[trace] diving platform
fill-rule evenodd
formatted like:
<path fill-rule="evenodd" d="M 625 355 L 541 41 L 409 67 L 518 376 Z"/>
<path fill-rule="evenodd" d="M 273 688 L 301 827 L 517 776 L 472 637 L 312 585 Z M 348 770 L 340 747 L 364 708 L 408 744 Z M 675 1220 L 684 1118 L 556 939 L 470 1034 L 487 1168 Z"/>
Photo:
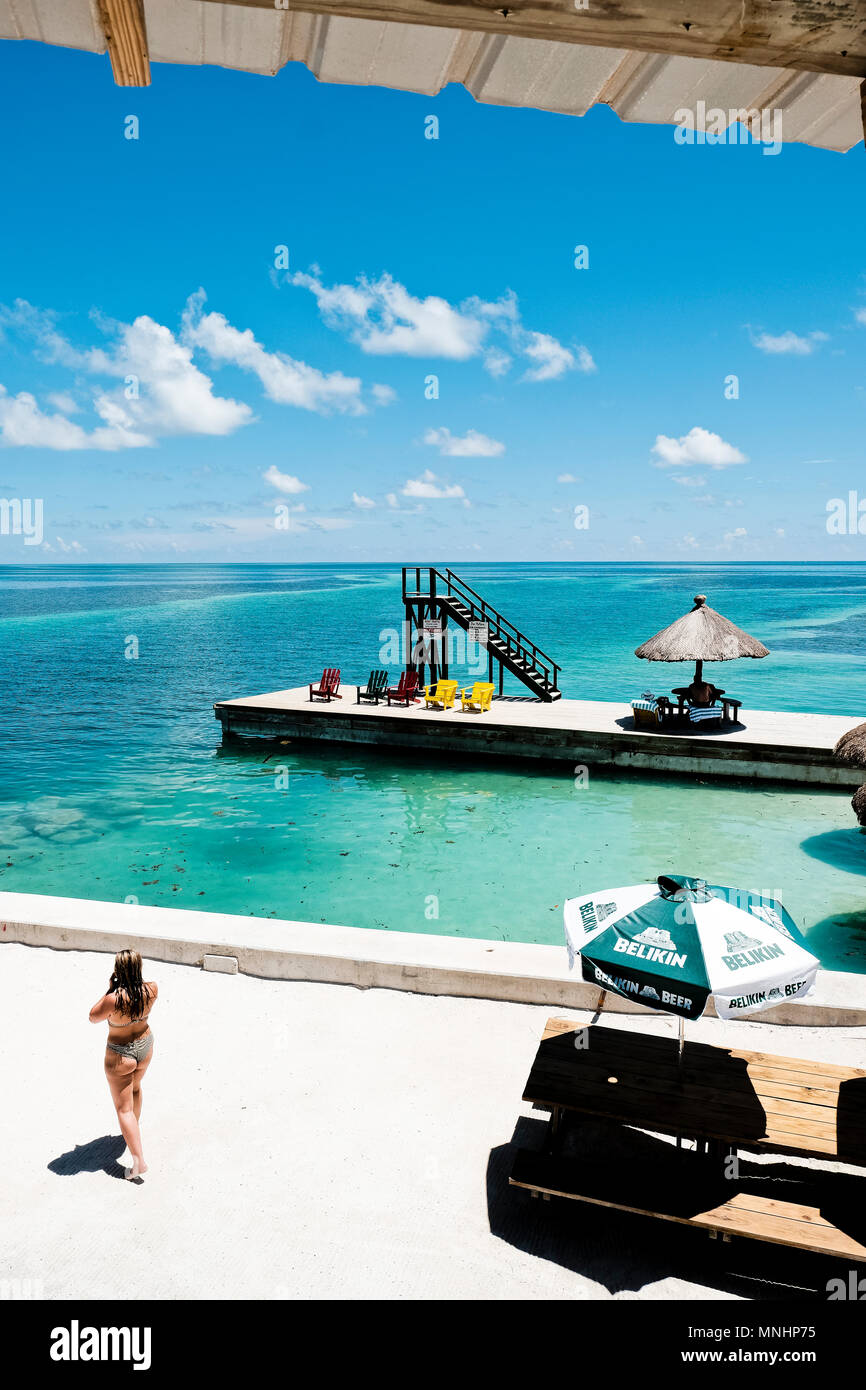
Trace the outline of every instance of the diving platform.
<path fill-rule="evenodd" d="M 406 669 L 417 671 L 422 684 L 449 678 L 447 629 L 449 621 L 486 648 L 489 683 L 498 672 L 499 696 L 503 697 L 505 673 L 510 673 L 542 702 L 551 703 L 560 700 L 559 677 L 561 667 L 520 629 L 452 570 L 418 566 L 402 568 L 402 598 L 405 611 L 405 648 L 410 655 Z M 429 677 L 425 677 L 425 667 L 429 668 Z"/>
<path fill-rule="evenodd" d="M 419 703 L 402 706 L 355 704 L 356 685 L 342 684 L 340 701 L 310 702 L 308 686 L 220 701 L 213 708 L 224 738 L 261 738 L 302 744 L 317 742 L 362 745 L 387 752 L 408 751 L 431 758 L 443 753 L 469 757 L 564 762 L 574 767 L 751 779 L 853 788 L 864 781 L 864 772 L 836 762 L 832 750 L 842 734 L 864 720 L 862 715 L 843 716 L 758 710 L 742 712 L 742 722 L 717 727 L 636 728 L 629 704 L 560 698 L 554 703 L 528 698 L 495 698 L 490 712 L 426 709 Z"/>

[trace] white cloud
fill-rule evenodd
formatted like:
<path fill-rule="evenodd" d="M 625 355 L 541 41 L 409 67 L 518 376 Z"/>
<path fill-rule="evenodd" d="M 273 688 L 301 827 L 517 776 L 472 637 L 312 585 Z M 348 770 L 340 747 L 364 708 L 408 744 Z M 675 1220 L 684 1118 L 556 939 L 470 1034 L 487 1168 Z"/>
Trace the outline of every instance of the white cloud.
<path fill-rule="evenodd" d="M 77 448 L 118 449 L 151 445 L 162 435 L 226 435 L 253 420 L 252 412 L 246 404 L 214 395 L 212 381 L 193 364 L 191 348 L 177 340 L 171 330 L 144 314 L 130 324 L 96 320 L 104 334 L 113 340 L 105 347 L 78 350 L 56 330 L 53 317 L 19 300 L 13 310 L 3 310 L 1 319 L 35 339 L 43 356 L 51 361 L 91 375 L 118 379 L 123 383 L 114 389 L 98 388 L 93 396 L 93 408 L 104 424 L 91 432 L 81 431 L 63 416 L 35 418 L 38 413 L 32 397 L 22 392 L 24 414 L 30 414 L 29 429 L 47 447 L 60 449 Z"/>
<path fill-rule="evenodd" d="M 386 501 L 390 510 L 406 514 L 416 514 L 424 511 L 424 505 L 421 501 L 415 507 L 406 507 L 402 506 L 396 493 L 392 492 L 386 494 Z"/>
<path fill-rule="evenodd" d="M 352 497 L 353 503 L 358 509 L 374 509 L 376 505 L 375 501 L 365 496 L 353 491 Z"/>
<path fill-rule="evenodd" d="M 366 353 L 374 355 L 398 354 L 465 361 L 482 353 L 486 370 L 496 378 L 509 370 L 513 352 L 531 362 L 522 379 L 528 381 L 554 380 L 574 369 L 587 373 L 596 370 L 591 354 L 584 345 L 571 350 L 549 334 L 526 329 L 522 324 L 517 297 L 509 290 L 498 301 L 488 302 L 473 295 L 456 307 L 437 295 L 419 299 L 387 273 L 373 282 L 362 276 L 353 284 L 324 285 L 316 268 L 313 273 L 296 273 L 288 277 L 289 283 L 309 290 L 315 296 L 322 318 L 331 327 L 346 334 Z M 504 338 L 509 350 L 488 340 L 493 332 Z"/>
<path fill-rule="evenodd" d="M 23 391 L 16 396 L 9 396 L 4 387 L 0 386 L 0 438 L 4 445 L 40 447 L 63 451 L 74 450 L 91 447 L 86 431 L 60 414 L 44 414 L 31 394 Z"/>
<path fill-rule="evenodd" d="M 505 444 L 470 428 L 464 437 L 453 436 L 448 428 L 443 427 L 438 429 L 428 429 L 424 436 L 424 443 L 438 448 L 441 455 L 463 457 L 494 457 L 505 453 Z"/>
<path fill-rule="evenodd" d="M 596 367 L 591 355 L 585 347 L 578 347 L 576 355 L 548 334 L 536 332 L 528 332 L 525 337 L 522 351 L 535 365 L 524 373 L 523 380 L 538 381 L 557 379 L 567 371 L 575 368 L 584 372 L 596 371 Z"/>
<path fill-rule="evenodd" d="M 275 465 L 271 465 L 262 474 L 263 479 L 273 487 L 284 494 L 293 495 L 310 490 L 309 485 L 303 483 L 297 477 L 281 472 Z"/>
<path fill-rule="evenodd" d="M 855 319 L 859 324 L 866 325 L 866 306 L 853 310 Z"/>
<path fill-rule="evenodd" d="M 397 399 L 397 393 L 395 389 L 388 385 L 384 384 L 374 384 L 371 389 L 371 393 L 378 405 L 384 406 L 390 404 Z"/>
<path fill-rule="evenodd" d="M 246 404 L 214 395 L 211 380 L 193 364 L 190 347 L 176 339 L 171 330 L 143 314 L 129 324 L 115 324 L 117 340 L 111 352 L 98 348 L 76 356 L 80 364 L 92 372 L 124 378 L 124 387 L 109 395 L 103 394 L 96 396 L 95 407 L 111 428 L 119 433 L 132 433 L 139 428 L 151 436 L 188 434 L 226 435 L 252 420 L 252 411 Z"/>
<path fill-rule="evenodd" d="M 375 355 L 439 356 L 463 361 L 479 351 L 486 329 L 479 319 L 454 308 L 444 299 L 433 295 L 419 300 L 387 274 L 372 282 L 361 276 L 356 285 L 340 284 L 327 288 L 316 275 L 297 273 L 289 277 L 291 283 L 308 289 L 314 294 L 323 318 L 329 326 L 348 332 L 364 352 Z"/>
<path fill-rule="evenodd" d="M 561 484 L 570 484 L 577 483 L 578 481 L 577 477 L 571 473 L 565 472 L 557 476 L 557 482 Z"/>
<path fill-rule="evenodd" d="M 505 374 L 510 368 L 512 361 L 510 354 L 497 347 L 491 347 L 485 352 L 484 363 L 485 368 L 493 377 L 498 378 Z"/>
<path fill-rule="evenodd" d="M 65 415 L 75 414 L 79 412 L 81 408 L 75 399 L 67 393 L 60 392 L 56 393 L 50 393 L 47 398 L 50 403 L 55 407 L 55 409 Z"/>
<path fill-rule="evenodd" d="M 333 531 L 347 529 L 355 524 L 351 519 L 338 517 L 310 517 L 305 519 L 304 526 L 311 526 L 316 529 L 324 531 Z"/>
<path fill-rule="evenodd" d="M 705 477 L 692 475 L 672 475 L 672 481 L 678 484 L 688 487 L 700 487 L 705 485 L 706 481 Z"/>
<path fill-rule="evenodd" d="M 331 516 L 310 515 L 305 512 L 304 505 L 288 507 L 290 514 L 288 527 L 275 527 L 275 517 L 266 515 L 207 518 L 193 525 L 191 531 L 207 534 L 230 532 L 234 541 L 257 542 L 273 539 L 276 532 L 291 536 L 316 531 L 326 532 L 347 529 L 355 524 L 353 519 Z M 181 537 L 185 542 L 189 537 Z"/>
<path fill-rule="evenodd" d="M 690 549 L 695 549 L 699 548 L 699 544 L 695 537 L 690 533 L 688 533 L 682 537 L 681 545 L 685 548 Z"/>
<path fill-rule="evenodd" d="M 729 544 L 735 540 L 743 539 L 747 534 L 747 530 L 742 527 L 738 527 L 731 531 L 724 534 L 724 543 Z"/>
<path fill-rule="evenodd" d="M 55 538 L 61 551 L 67 554 L 81 554 L 86 553 L 86 547 L 82 546 L 78 541 L 67 542 L 59 535 Z"/>
<path fill-rule="evenodd" d="M 718 469 L 746 462 L 748 458 L 734 446 L 726 442 L 718 435 L 699 427 L 693 427 L 688 434 L 676 439 L 659 434 L 651 451 L 657 455 L 656 467 L 689 467 L 697 465 Z"/>
<path fill-rule="evenodd" d="M 465 495 L 463 488 L 459 485 L 443 485 L 434 473 L 428 469 L 417 479 L 408 479 L 402 490 L 402 496 L 429 499 L 464 499 Z"/>
<path fill-rule="evenodd" d="M 222 314 L 213 312 L 202 314 L 205 294 L 200 290 L 188 300 L 183 317 L 183 339 L 186 344 L 202 349 L 216 362 L 233 364 L 256 375 L 260 381 L 267 397 L 274 402 L 321 413 L 336 411 L 354 414 L 365 413 L 366 408 L 361 399 L 361 382 L 359 378 L 347 377 L 339 372 L 325 373 L 284 353 L 266 351 L 249 329 L 240 330 L 232 326 Z"/>
<path fill-rule="evenodd" d="M 789 330 L 777 336 L 764 333 L 752 337 L 753 345 L 763 352 L 773 355 L 787 354 L 792 355 L 809 355 L 814 352 L 818 344 L 828 340 L 828 334 L 816 330 L 805 337 Z"/>

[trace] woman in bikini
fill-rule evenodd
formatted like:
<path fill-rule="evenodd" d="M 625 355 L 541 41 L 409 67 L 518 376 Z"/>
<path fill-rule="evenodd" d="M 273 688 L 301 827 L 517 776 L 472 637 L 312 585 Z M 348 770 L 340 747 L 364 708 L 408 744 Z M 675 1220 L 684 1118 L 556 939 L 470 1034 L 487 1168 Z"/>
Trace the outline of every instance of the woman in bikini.
<path fill-rule="evenodd" d="M 104 1066 L 123 1137 L 133 1160 L 132 1167 L 126 1174 L 127 1179 L 136 1179 L 148 1170 L 143 1157 L 139 1124 L 142 1104 L 141 1082 L 153 1055 L 153 1038 L 147 1019 L 158 994 L 157 984 L 143 981 L 141 955 L 135 951 L 123 950 L 117 954 L 107 993 L 92 1007 L 89 1017 L 92 1023 L 108 1022 L 108 1038 Z"/>

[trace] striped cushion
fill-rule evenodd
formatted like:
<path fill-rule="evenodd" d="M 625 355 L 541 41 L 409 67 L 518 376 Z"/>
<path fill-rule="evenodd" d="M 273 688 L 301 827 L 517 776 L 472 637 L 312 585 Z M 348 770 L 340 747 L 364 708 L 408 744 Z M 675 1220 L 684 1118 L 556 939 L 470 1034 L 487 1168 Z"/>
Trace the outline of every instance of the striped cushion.
<path fill-rule="evenodd" d="M 716 706 L 708 707 L 691 707 L 688 712 L 690 722 L 699 723 L 704 721 L 721 719 L 722 711 L 720 707 Z"/>
<path fill-rule="evenodd" d="M 655 713 L 658 711 L 658 702 L 654 699 L 641 698 L 632 701 L 631 706 L 633 710 L 643 710 Z"/>

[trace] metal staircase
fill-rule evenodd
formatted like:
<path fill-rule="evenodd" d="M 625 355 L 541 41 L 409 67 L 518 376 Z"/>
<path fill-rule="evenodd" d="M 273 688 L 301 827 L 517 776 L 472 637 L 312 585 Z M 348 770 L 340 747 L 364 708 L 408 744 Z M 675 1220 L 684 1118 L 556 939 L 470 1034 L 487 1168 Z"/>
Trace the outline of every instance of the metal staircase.
<path fill-rule="evenodd" d="M 475 622 L 487 627 L 488 679 L 493 682 L 494 662 L 499 666 L 499 696 L 503 694 L 504 672 L 509 671 L 542 701 L 552 702 L 561 698 L 558 682 L 561 668 L 515 626 L 450 569 L 441 570 L 431 567 L 402 567 L 402 594 L 408 628 L 421 633 L 427 619 L 439 619 L 442 625 L 442 641 L 431 642 L 418 661 L 407 660 L 407 667 L 417 668 L 423 683 L 425 665 L 429 667 L 431 682 L 448 675 L 446 630 L 448 621 L 452 621 L 465 631 Z M 407 652 L 412 650 L 412 642 L 407 644 Z"/>

